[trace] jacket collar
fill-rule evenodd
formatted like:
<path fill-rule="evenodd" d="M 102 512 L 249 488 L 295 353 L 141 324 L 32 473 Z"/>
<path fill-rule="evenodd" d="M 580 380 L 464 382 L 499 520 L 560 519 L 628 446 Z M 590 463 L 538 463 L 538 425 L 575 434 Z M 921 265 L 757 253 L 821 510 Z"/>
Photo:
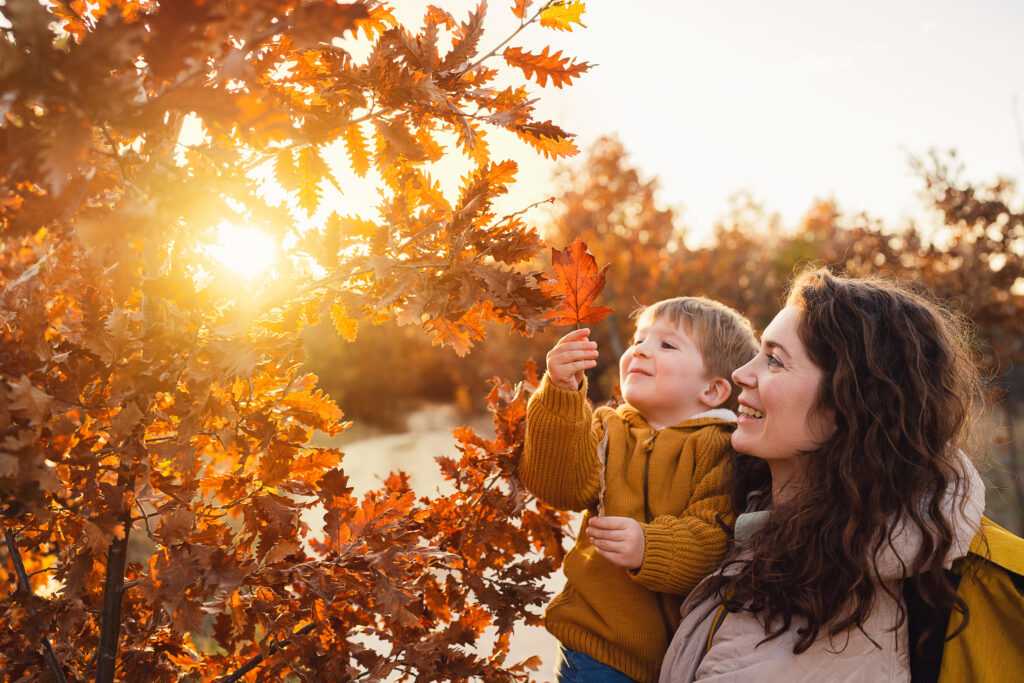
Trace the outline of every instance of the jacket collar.
<path fill-rule="evenodd" d="M 671 429 L 689 428 L 693 426 L 693 421 L 704 420 L 733 423 L 737 423 L 737 416 L 731 409 L 717 408 L 698 413 L 689 417 L 677 424 L 666 428 Z M 631 427 L 644 427 L 651 428 L 650 422 L 635 408 L 628 404 L 623 404 L 618 411 Z"/>

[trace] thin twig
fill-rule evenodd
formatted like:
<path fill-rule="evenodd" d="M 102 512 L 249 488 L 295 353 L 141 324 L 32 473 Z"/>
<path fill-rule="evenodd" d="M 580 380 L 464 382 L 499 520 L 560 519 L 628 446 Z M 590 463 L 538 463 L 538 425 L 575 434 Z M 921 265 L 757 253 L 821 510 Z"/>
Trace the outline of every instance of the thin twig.
<path fill-rule="evenodd" d="M 5 529 L 5 536 L 6 544 L 18 577 L 19 589 L 27 594 L 32 594 L 31 586 L 13 532 L 9 529 Z M 44 658 L 55 679 L 60 683 L 68 683 L 62 667 L 52 647 L 48 638 L 44 636 L 42 640 L 44 651 Z"/>
<path fill-rule="evenodd" d="M 478 59 L 469 66 L 463 69 L 461 73 L 466 73 L 477 67 L 486 60 L 492 57 L 502 48 L 512 40 L 527 26 L 533 23 L 540 15 L 545 10 L 554 3 L 550 1 L 540 7 L 529 20 L 521 23 L 518 29 L 509 36 L 501 43 L 483 56 Z"/>
<path fill-rule="evenodd" d="M 236 683 L 243 677 L 262 663 L 264 659 L 264 655 L 260 654 L 251 658 L 240 668 L 230 675 L 219 680 L 218 683 Z M 269 646 L 267 654 L 272 655 L 284 645 L 288 644 L 292 638 L 306 634 L 314 630 L 316 626 L 316 622 L 312 622 L 297 631 L 289 638 L 274 643 Z"/>
<path fill-rule="evenodd" d="M 159 513 L 154 512 L 152 515 L 147 514 L 142 506 L 141 502 L 136 498 L 134 502 L 135 502 L 142 515 L 141 519 L 143 520 L 146 528 L 147 534 L 153 540 L 153 533 L 149 521 L 149 516 L 157 516 Z M 133 518 L 133 523 L 138 520 Z"/>

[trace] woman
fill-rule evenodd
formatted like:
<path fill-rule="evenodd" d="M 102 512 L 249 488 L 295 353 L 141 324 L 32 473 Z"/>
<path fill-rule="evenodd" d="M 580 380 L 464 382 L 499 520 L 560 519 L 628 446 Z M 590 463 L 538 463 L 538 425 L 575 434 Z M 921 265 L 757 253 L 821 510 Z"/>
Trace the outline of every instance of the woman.
<path fill-rule="evenodd" d="M 741 388 L 739 424 L 731 439 L 736 451 L 734 509 L 749 511 L 736 519 L 734 546 L 719 571 L 697 586 L 683 606 L 683 619 L 663 663 L 661 683 L 698 681 L 910 681 L 909 648 L 902 581 L 910 581 L 928 605 L 965 613 L 944 570 L 967 550 L 984 508 L 984 487 L 960 448 L 981 395 L 979 375 L 960 324 L 928 300 L 888 282 L 839 278 L 819 269 L 797 277 L 784 308 L 765 331 L 758 356 L 733 374 Z"/>

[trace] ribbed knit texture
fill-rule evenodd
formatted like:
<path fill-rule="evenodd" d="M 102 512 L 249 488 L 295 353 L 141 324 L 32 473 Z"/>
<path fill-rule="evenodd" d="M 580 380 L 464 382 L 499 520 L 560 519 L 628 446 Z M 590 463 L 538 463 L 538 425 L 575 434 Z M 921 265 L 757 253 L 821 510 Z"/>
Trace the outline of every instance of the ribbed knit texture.
<path fill-rule="evenodd" d="M 664 654 L 678 624 L 681 599 L 705 576 L 716 568 L 724 555 L 727 537 L 716 521 L 717 514 L 732 523 L 725 478 L 731 422 L 710 418 L 693 419 L 656 432 L 632 406 L 592 410 L 586 399 L 586 381 L 577 392 L 557 388 L 546 375 L 528 405 L 524 455 L 518 472 L 522 481 L 537 497 L 560 509 L 586 510 L 576 545 L 565 558 L 566 589 L 549 604 L 545 619 L 548 630 L 568 648 L 581 651 L 639 681 L 656 681 Z M 641 522 L 646 537 L 642 567 L 630 572 L 605 560 L 591 544 L 584 528 L 597 507 L 601 484 L 597 445 L 606 430 L 608 441 L 604 503 L 606 516 L 629 516 Z M 643 502 L 646 480 L 648 519 Z"/>

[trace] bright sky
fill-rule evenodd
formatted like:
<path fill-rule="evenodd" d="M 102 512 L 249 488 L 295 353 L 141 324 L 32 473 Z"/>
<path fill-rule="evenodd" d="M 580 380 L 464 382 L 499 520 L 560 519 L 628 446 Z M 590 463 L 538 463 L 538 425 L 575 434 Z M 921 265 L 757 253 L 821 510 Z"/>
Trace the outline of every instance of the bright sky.
<path fill-rule="evenodd" d="M 863 0 L 857 4 L 803 0 L 699 2 L 672 0 L 590 1 L 583 18 L 588 27 L 567 34 L 532 26 L 511 44 L 538 50 L 545 45 L 599 65 L 569 89 L 532 88 L 541 98 L 537 112 L 577 134 L 581 149 L 605 132 L 619 135 L 644 173 L 661 177 L 663 202 L 683 207 L 684 221 L 700 236 L 725 209 L 728 195 L 745 188 L 791 225 L 816 197 L 836 196 L 845 211 L 866 210 L 891 222 L 920 213 L 916 182 L 909 172 L 908 153 L 923 154 L 931 147 L 957 148 L 972 178 L 987 179 L 999 173 L 1024 178 L 1024 152 L 1014 122 L 1014 95 L 1024 125 L 1024 3 L 1020 0 L 980 0 L 968 3 L 945 0 Z M 504 205 L 518 208 L 547 195 L 551 165 L 519 145 L 493 145 L 521 163 L 520 186 Z M 515 29 L 510 0 L 492 0 L 482 46 L 489 50 Z M 427 1 L 400 0 L 396 15 L 408 26 L 418 28 Z M 476 0 L 433 0 L 464 20 Z M 434 171 L 444 182 L 445 168 Z"/>

